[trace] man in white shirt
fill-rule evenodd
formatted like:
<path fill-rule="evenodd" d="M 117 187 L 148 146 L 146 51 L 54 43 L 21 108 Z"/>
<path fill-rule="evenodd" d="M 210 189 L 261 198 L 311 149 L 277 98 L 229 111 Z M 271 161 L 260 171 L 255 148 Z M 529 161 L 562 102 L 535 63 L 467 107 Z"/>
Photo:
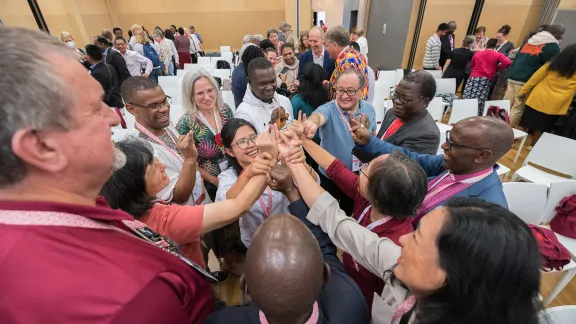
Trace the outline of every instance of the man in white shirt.
<path fill-rule="evenodd" d="M 440 64 L 441 49 L 442 43 L 440 38 L 446 35 L 450 27 L 447 23 L 441 23 L 438 28 L 436 32 L 429 38 L 426 44 L 425 54 L 423 60 L 423 70 L 441 70 L 442 68 Z"/>
<path fill-rule="evenodd" d="M 298 78 L 299 80 L 307 64 L 312 63 L 322 66 L 326 73 L 323 77 L 324 80 L 329 80 L 335 67 L 335 61 L 331 59 L 329 54 L 324 47 L 324 32 L 321 27 L 316 26 L 311 29 L 309 33 L 309 42 L 311 49 L 301 54 L 299 61 Z"/>
<path fill-rule="evenodd" d="M 151 60 L 136 52 L 127 49 L 128 45 L 125 39 L 121 37 L 117 37 L 115 41 L 115 45 L 116 49 L 120 52 L 126 61 L 126 65 L 132 77 L 133 76 L 142 76 L 147 78 L 153 68 L 153 64 Z M 145 70 L 144 74 L 141 72 L 144 65 Z"/>
<path fill-rule="evenodd" d="M 288 98 L 276 93 L 277 85 L 275 72 L 271 63 L 265 58 L 260 57 L 252 60 L 249 64 L 247 69 L 248 75 L 248 87 L 242 103 L 238 107 L 235 112 L 235 118 L 241 118 L 250 122 L 256 128 L 258 135 L 267 129 L 272 119 L 273 112 L 279 113 L 279 108 L 283 108 L 288 117 L 284 122 L 289 122 L 293 120 L 291 103 Z"/>
<path fill-rule="evenodd" d="M 202 55 L 201 54 L 203 50 L 199 40 L 197 36 L 196 35 L 191 33 L 190 36 L 190 52 L 192 56 L 192 63 L 197 63 L 197 58 Z"/>
<path fill-rule="evenodd" d="M 367 40 L 364 36 L 364 31 L 360 28 L 355 28 L 352 32 L 350 36 L 351 41 L 357 42 L 360 48 L 359 52 L 360 51 L 367 59 L 368 49 L 368 45 Z"/>

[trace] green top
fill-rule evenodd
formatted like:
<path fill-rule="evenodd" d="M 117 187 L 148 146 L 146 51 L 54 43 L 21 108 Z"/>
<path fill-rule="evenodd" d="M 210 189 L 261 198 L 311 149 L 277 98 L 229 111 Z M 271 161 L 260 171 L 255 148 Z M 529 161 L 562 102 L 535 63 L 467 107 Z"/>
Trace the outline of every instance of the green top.
<path fill-rule="evenodd" d="M 310 117 L 315 110 L 315 108 L 313 107 L 307 102 L 298 94 L 297 94 L 290 99 L 292 105 L 293 111 L 293 117 L 295 120 L 298 119 L 298 115 L 301 110 L 302 114 L 306 114 L 307 117 Z M 313 138 L 315 140 L 319 139 L 318 138 L 318 131 Z"/>
<path fill-rule="evenodd" d="M 526 42 L 519 51 L 513 63 L 508 72 L 508 80 L 522 82 L 524 83 L 528 81 L 533 74 L 545 64 L 551 60 L 554 56 L 560 52 L 560 46 L 556 43 L 551 43 L 536 45 L 532 45 Z"/>

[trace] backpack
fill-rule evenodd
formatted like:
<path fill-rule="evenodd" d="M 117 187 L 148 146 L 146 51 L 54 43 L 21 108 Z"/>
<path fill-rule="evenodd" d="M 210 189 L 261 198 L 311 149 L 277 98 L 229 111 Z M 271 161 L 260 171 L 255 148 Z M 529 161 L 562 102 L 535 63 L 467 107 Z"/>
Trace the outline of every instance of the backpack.
<path fill-rule="evenodd" d="M 231 69 L 231 67 L 228 61 L 222 60 L 218 60 L 217 63 L 216 68 L 219 69 Z"/>
<path fill-rule="evenodd" d="M 490 106 L 487 111 L 487 116 L 490 116 L 498 118 L 504 121 L 508 124 L 510 123 L 509 118 L 508 112 L 504 109 L 501 108 L 497 106 Z"/>
<path fill-rule="evenodd" d="M 143 44 L 144 56 L 152 61 L 154 69 L 155 68 L 161 66 L 160 60 L 158 55 L 155 49 L 149 44 Z"/>
<path fill-rule="evenodd" d="M 556 212 L 555 216 L 550 223 L 550 228 L 555 232 L 561 235 L 566 236 L 572 238 L 576 238 L 576 194 L 574 194 L 563 198 L 555 208 Z"/>

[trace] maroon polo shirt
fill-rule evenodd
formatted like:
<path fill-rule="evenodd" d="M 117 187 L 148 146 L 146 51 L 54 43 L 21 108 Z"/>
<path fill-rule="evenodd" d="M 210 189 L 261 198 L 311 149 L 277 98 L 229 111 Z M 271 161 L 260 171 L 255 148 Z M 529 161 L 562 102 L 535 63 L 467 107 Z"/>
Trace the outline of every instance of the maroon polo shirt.
<path fill-rule="evenodd" d="M 13 323 L 201 323 L 215 309 L 210 285 L 202 276 L 176 257 L 148 243 L 112 229 L 98 229 L 62 226 L 20 225 L 7 225 L 0 220 L 0 323 L 6 324 Z M 49 211 L 75 214 L 122 228 L 121 220 L 134 220 L 129 214 L 100 205 L 94 207 L 46 202 L 22 202 L 0 201 L 0 211 Z"/>
<path fill-rule="evenodd" d="M 358 220 L 363 211 L 372 204 L 361 196 L 358 189 L 359 185 L 359 176 L 352 172 L 339 160 L 336 158 L 326 171 L 327 176 L 347 195 L 354 200 L 353 218 Z M 343 263 L 348 274 L 357 284 L 361 290 L 367 302 L 369 309 L 371 309 L 374 296 L 374 293 L 381 295 L 384 285 L 384 281 L 379 277 L 373 274 L 355 261 L 349 253 L 343 252 Z M 371 231 L 375 233 L 380 237 L 385 237 L 391 239 L 395 244 L 399 245 L 399 238 L 403 235 L 413 232 L 413 227 L 411 223 L 411 218 L 402 219 L 392 218 L 391 220 L 381 225 L 374 227 Z M 364 216 L 360 223 L 363 227 L 367 227 L 371 223 L 370 216 L 372 209 L 370 209 Z"/>

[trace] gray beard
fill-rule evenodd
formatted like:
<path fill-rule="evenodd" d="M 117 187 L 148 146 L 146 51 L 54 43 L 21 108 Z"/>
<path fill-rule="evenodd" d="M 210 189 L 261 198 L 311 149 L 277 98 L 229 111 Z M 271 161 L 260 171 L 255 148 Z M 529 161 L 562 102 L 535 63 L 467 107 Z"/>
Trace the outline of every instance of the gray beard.
<path fill-rule="evenodd" d="M 115 148 L 114 150 L 113 159 L 113 163 L 112 168 L 113 166 L 113 171 L 116 171 L 120 169 L 124 166 L 126 162 L 126 158 L 125 154 L 121 151 L 119 149 Z"/>

